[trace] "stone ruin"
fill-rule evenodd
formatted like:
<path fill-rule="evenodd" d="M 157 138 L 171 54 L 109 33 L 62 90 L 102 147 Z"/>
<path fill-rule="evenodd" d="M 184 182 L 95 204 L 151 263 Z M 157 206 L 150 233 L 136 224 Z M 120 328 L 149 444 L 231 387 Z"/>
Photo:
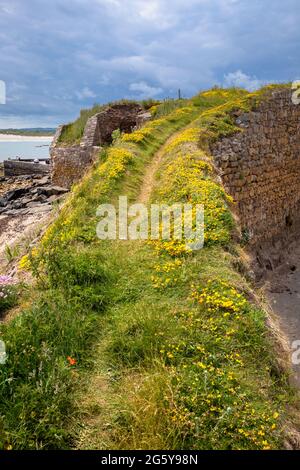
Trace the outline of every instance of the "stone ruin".
<path fill-rule="evenodd" d="M 141 106 L 135 103 L 120 103 L 108 107 L 101 112 L 92 116 L 88 120 L 84 130 L 83 136 L 79 144 L 70 146 L 65 146 L 60 143 L 60 138 L 66 126 L 60 126 L 57 130 L 50 148 L 52 182 L 56 185 L 69 188 L 76 182 L 81 179 L 85 172 L 94 162 L 102 146 L 112 142 L 112 132 L 118 129 L 123 132 L 129 133 L 151 117 L 149 113 L 145 112 Z"/>

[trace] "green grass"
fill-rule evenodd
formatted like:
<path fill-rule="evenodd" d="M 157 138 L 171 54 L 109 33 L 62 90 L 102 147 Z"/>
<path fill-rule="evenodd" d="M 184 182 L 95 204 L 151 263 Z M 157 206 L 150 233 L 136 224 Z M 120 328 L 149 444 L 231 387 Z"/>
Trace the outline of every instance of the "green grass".
<path fill-rule="evenodd" d="M 209 135 L 216 120 L 227 120 L 234 106 L 246 106 L 247 93 L 240 90 L 217 90 L 198 96 L 185 113 L 172 112 L 139 143 L 127 143 L 118 138 L 113 146 L 103 151 L 96 166 L 73 191 L 59 217 L 27 259 L 39 281 L 33 292 L 35 300 L 10 323 L 1 325 L 0 336 L 7 345 L 8 361 L 0 370 L 0 440 L 2 448 L 33 449 L 93 448 L 137 449 L 250 448 L 282 447 L 284 418 L 282 410 L 291 397 L 284 374 L 278 374 L 270 335 L 265 325 L 265 313 L 247 300 L 251 295 L 251 288 L 233 266 L 238 264 L 237 250 L 227 235 L 232 224 L 223 188 L 216 190 L 214 174 L 197 166 L 209 156 L 193 142 L 179 142 L 180 147 L 167 152 L 160 169 L 158 184 L 153 196 L 161 201 L 179 197 L 201 197 L 206 194 L 224 216 L 210 220 L 210 241 L 204 249 L 191 254 L 183 251 L 174 257 L 164 245 L 153 246 L 146 243 L 100 241 L 95 236 L 97 206 L 103 202 L 115 202 L 119 194 L 127 194 L 130 201 L 136 200 L 147 164 L 169 136 L 190 123 Z M 176 159 L 190 154 L 182 176 Z M 167 170 L 173 162 L 180 173 Z M 189 181 L 197 180 L 197 190 Z M 232 299 L 237 311 L 228 304 Z M 221 295 L 222 305 L 215 301 Z M 205 290 L 209 286 L 210 301 Z M 172 178 L 178 175 L 178 184 Z"/>
<path fill-rule="evenodd" d="M 281 430 L 275 413 L 281 412 L 287 399 L 284 377 L 272 376 L 275 369 L 271 342 L 265 327 L 263 312 L 248 305 L 239 319 L 232 315 L 227 319 L 223 318 L 224 311 L 217 312 L 220 318 L 211 323 L 211 315 L 191 298 L 191 284 L 196 283 L 204 285 L 209 277 L 218 278 L 247 291 L 248 287 L 231 266 L 234 257 L 217 247 L 203 250 L 195 256 L 182 259 L 182 265 L 170 275 L 178 279 L 167 287 L 155 288 L 151 279 L 158 265 L 163 267 L 172 260 L 167 256 L 154 256 L 150 247 L 128 243 L 104 247 L 111 262 L 110 270 L 115 272 L 115 281 L 111 289 L 112 304 L 108 309 L 109 322 L 104 330 L 95 357 L 94 375 L 101 378 L 102 387 L 100 398 L 93 381 L 84 396 L 80 395 L 77 402 L 84 403 L 82 411 L 85 427 L 78 444 L 80 448 L 131 449 L 256 449 L 271 445 L 274 449 L 282 446 Z M 243 364 L 234 363 L 228 356 L 238 353 Z M 239 433 L 239 429 L 253 437 L 253 441 Z M 262 426 L 264 430 L 263 438 L 258 435 Z M 206 369 L 198 367 L 200 361 Z M 169 273 L 160 277 L 165 280 Z M 234 330 L 234 334 L 226 336 L 229 332 Z M 276 430 L 270 429 L 275 424 Z"/>
<path fill-rule="evenodd" d="M 166 99 L 161 103 L 157 105 L 156 106 L 155 114 L 155 118 L 163 117 L 167 115 L 171 112 L 177 109 L 179 109 L 190 104 L 191 100 L 181 99 Z"/>

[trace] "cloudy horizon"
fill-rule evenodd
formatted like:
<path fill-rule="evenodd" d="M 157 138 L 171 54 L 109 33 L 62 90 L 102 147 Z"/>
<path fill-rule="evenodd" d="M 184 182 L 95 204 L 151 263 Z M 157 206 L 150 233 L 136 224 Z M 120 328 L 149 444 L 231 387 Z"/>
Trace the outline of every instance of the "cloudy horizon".
<path fill-rule="evenodd" d="M 1 55 L 0 78 L 6 85 L 6 104 L 0 104 L 0 128 L 19 127 L 54 127 L 77 117 L 81 108 L 122 98 L 134 99 L 176 97 L 179 87 L 186 98 L 199 91 L 214 86 L 240 86 L 252 90 L 266 83 L 292 81 L 300 78 L 300 61 L 298 51 L 300 35 L 298 24 L 300 19 L 300 7 L 297 0 L 287 0 L 284 5 L 280 0 L 188 0 L 89 0 L 52 0 L 51 4 L 39 0 L 0 0 L 0 47 Z"/>

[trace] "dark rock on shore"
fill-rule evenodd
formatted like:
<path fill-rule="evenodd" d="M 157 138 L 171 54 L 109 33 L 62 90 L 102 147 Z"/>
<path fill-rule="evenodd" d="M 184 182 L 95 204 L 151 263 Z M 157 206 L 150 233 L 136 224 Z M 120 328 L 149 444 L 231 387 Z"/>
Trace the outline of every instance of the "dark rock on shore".
<path fill-rule="evenodd" d="M 60 200 L 68 191 L 68 189 L 57 186 L 51 185 L 51 181 L 50 176 L 36 177 L 38 176 L 22 176 L 24 177 L 10 178 L 1 178 L 0 181 L 1 194 L 0 199 L 0 215 L 15 216 L 30 214 L 35 214 L 41 212 L 46 212 L 51 210 L 51 204 L 56 201 Z"/>

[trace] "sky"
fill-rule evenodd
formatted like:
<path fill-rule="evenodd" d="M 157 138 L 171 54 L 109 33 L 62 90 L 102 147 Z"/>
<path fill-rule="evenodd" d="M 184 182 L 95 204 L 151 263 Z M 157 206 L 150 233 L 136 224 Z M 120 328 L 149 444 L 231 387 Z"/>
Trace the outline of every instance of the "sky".
<path fill-rule="evenodd" d="M 180 87 L 183 96 L 188 97 L 213 86 L 240 86 L 253 90 L 267 83 L 300 80 L 300 4 L 298 0 L 201 0 L 0 0 L 0 128 L 19 127 L 53 127 L 72 120 L 79 114 L 80 109 L 122 98 L 134 99 L 176 97 Z M 3 95 L 4 87 L 6 91 L 5 105 Z"/>

